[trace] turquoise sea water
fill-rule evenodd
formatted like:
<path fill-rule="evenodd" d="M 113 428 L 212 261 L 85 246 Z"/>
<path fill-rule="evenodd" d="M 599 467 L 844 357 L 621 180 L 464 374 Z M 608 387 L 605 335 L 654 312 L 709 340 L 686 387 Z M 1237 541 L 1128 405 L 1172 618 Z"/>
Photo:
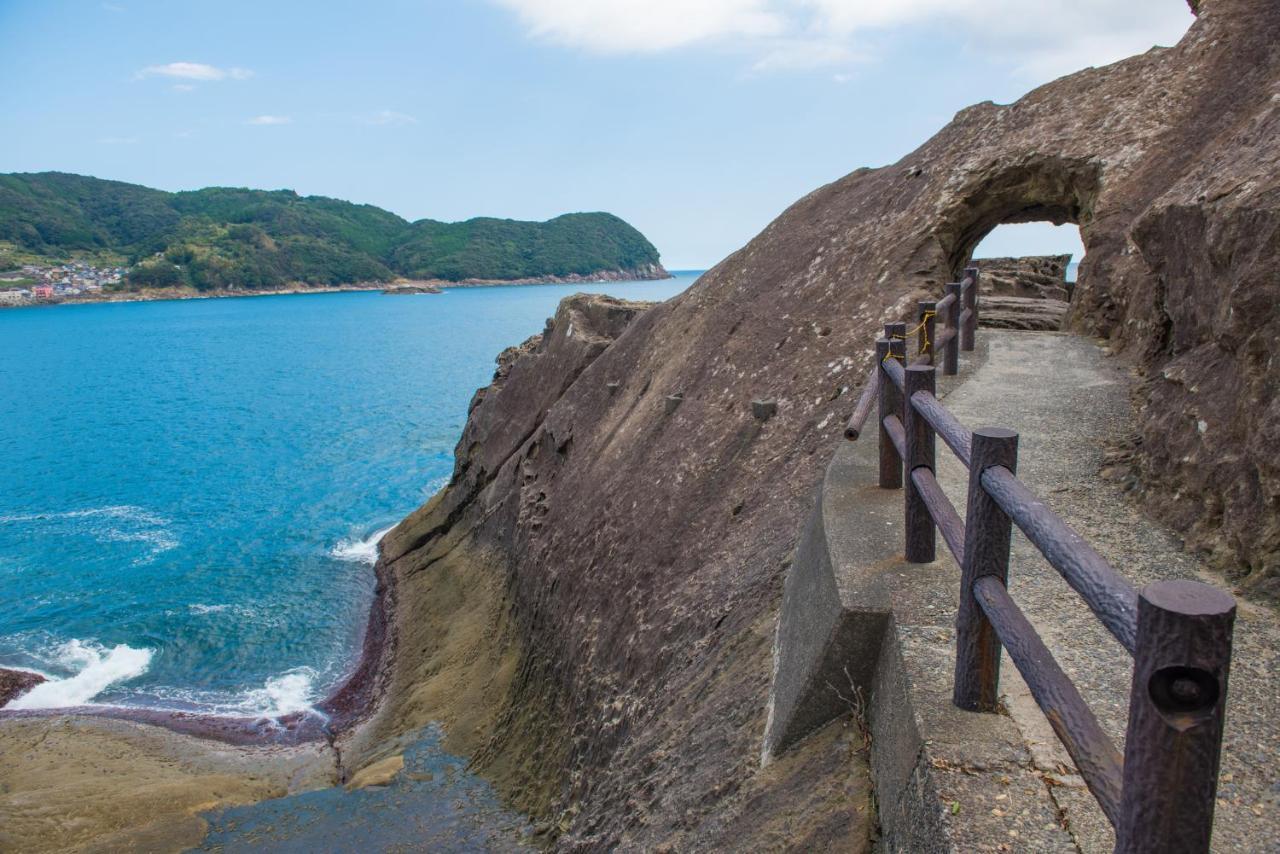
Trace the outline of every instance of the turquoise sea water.
<path fill-rule="evenodd" d="M 9 707 L 56 707 L 90 702 L 271 716 L 305 709 L 325 696 L 355 662 L 372 594 L 376 538 L 446 482 L 471 395 L 491 379 L 497 352 L 539 331 L 562 297 L 584 289 L 636 299 L 663 299 L 684 290 L 697 276 L 689 272 L 663 282 L 452 289 L 441 295 L 387 297 L 362 293 L 51 307 L 0 312 L 0 666 L 36 669 L 52 678 Z"/>

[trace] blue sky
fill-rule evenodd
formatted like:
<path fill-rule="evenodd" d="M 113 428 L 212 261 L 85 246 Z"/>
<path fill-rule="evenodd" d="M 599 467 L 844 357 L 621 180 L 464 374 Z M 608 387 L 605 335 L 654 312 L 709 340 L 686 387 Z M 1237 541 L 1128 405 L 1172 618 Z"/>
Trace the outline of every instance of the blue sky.
<path fill-rule="evenodd" d="M 798 197 L 861 166 L 890 163 L 917 146 L 966 105 L 983 100 L 1008 102 L 1063 73 L 1176 41 L 1193 19 L 1182 0 L 662 0 L 366 0 L 362 3 L 217 0 L 77 2 L 0 0 L 1 90 L 0 171 L 63 170 L 173 190 L 215 185 L 284 188 L 379 205 L 410 219 L 454 220 L 483 215 L 541 220 L 571 210 L 608 210 L 638 226 L 658 247 L 670 268 L 705 268 L 742 245 Z M 982 248 L 996 254 L 1053 250 L 1077 236 L 1034 227 L 1003 230 Z"/>

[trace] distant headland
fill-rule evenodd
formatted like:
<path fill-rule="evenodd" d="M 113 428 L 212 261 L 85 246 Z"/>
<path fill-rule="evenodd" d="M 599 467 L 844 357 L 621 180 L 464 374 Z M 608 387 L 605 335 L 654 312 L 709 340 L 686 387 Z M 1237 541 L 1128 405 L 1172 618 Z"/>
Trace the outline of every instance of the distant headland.
<path fill-rule="evenodd" d="M 340 290 L 379 290 L 404 279 L 451 285 L 516 284 L 669 278 L 656 249 L 637 229 L 610 213 L 568 213 L 540 223 L 483 217 L 451 224 L 427 219 L 410 222 L 377 207 L 281 190 L 214 188 L 175 193 L 62 172 L 0 174 L 0 305 L 71 300 L 130 300 Z"/>

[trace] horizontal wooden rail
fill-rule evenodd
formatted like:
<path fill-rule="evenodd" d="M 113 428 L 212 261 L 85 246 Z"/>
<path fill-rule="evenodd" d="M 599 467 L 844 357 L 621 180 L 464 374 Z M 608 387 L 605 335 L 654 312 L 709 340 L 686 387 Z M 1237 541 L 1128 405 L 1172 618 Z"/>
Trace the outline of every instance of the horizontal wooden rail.
<path fill-rule="evenodd" d="M 905 456 L 906 441 L 905 430 L 899 418 L 895 415 L 889 415 L 883 421 L 883 425 L 889 437 L 898 453 L 900 459 Z"/>
<path fill-rule="evenodd" d="M 1000 663 L 1006 650 L 1116 832 L 1116 853 L 1208 852 L 1216 797 L 1235 606 L 1231 596 L 1199 582 L 1167 581 L 1148 586 L 1139 594 L 1100 554 L 1017 479 L 1018 433 L 998 426 L 969 431 L 936 397 L 936 374 L 956 374 L 960 350 L 974 350 L 979 318 L 978 269 L 969 267 L 960 283 L 947 283 L 943 300 L 917 302 L 917 356 L 907 362 L 907 323 L 888 323 L 876 346 L 876 360 L 845 434 L 856 439 L 875 399 L 879 401 L 879 487 L 904 490 L 904 560 L 925 566 L 935 562 L 938 531 L 960 567 L 960 594 L 956 620 L 956 651 L 952 700 L 957 707 L 974 712 L 998 712 Z M 1012 531 L 1015 523 L 1134 658 L 1123 758 L 1008 591 Z M 936 441 L 939 435 L 969 471 L 966 512 L 962 518 L 937 481 Z"/>
<path fill-rule="evenodd" d="M 912 405 L 951 449 L 965 466 L 969 468 L 972 449 L 972 440 L 970 431 L 965 428 L 935 396 L 926 392 L 918 392 L 911 397 Z"/>
<path fill-rule="evenodd" d="M 1137 592 L 1111 565 L 1004 466 L 994 466 L 982 472 L 981 481 L 983 487 L 1068 583 L 1086 602 L 1116 639 L 1131 653 L 1135 650 L 1137 629 Z"/>
<path fill-rule="evenodd" d="M 903 390 L 905 382 L 905 372 L 902 364 L 893 358 L 883 361 L 883 366 L 884 372 L 889 378 L 899 391 Z"/>
<path fill-rule="evenodd" d="M 935 524 L 941 533 L 946 544 L 957 562 L 963 560 L 964 523 L 954 506 L 944 493 L 931 469 L 921 466 L 911 472 L 912 481 L 918 489 Z"/>
<path fill-rule="evenodd" d="M 877 400 L 880 371 L 878 366 L 873 365 L 868 376 L 865 381 L 860 395 L 853 412 L 845 427 L 845 435 L 847 439 L 854 440 L 858 438 L 867 419 Z"/>
<path fill-rule="evenodd" d="M 1072 758 L 1085 781 L 1113 825 L 1119 822 L 1123 783 L 1122 756 L 1106 734 L 1070 679 L 1061 668 L 1001 582 L 993 576 L 985 576 L 974 582 L 974 594 L 1049 722 Z"/>

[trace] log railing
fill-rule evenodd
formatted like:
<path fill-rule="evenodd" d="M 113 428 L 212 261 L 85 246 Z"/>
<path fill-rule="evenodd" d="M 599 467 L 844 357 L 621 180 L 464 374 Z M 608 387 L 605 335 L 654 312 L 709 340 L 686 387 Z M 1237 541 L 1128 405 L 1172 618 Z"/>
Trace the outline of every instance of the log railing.
<path fill-rule="evenodd" d="M 935 560 L 937 532 L 961 568 L 953 700 L 958 707 L 977 712 L 996 712 L 1001 651 L 1006 650 L 1115 830 L 1120 852 L 1208 852 L 1218 779 L 1235 606 L 1234 598 L 1209 585 L 1185 580 L 1159 581 L 1138 591 L 1016 476 L 1018 434 L 1005 428 L 966 429 L 936 397 L 934 361 L 940 353 L 944 375 L 956 374 L 959 349 L 973 350 L 979 307 L 976 269 L 969 268 L 962 283 L 947 285 L 942 300 L 919 303 L 917 356 L 907 363 L 907 324 L 888 324 L 876 347 L 876 361 L 846 429 L 847 437 L 857 439 L 874 402 L 879 401 L 880 487 L 904 488 L 905 558 L 916 564 Z M 1016 524 L 1134 659 L 1124 751 L 1122 755 L 1007 590 L 1012 529 Z M 937 481 L 936 440 L 939 436 L 969 471 L 966 513 L 962 518 Z M 934 336 L 939 316 L 945 327 Z"/>

